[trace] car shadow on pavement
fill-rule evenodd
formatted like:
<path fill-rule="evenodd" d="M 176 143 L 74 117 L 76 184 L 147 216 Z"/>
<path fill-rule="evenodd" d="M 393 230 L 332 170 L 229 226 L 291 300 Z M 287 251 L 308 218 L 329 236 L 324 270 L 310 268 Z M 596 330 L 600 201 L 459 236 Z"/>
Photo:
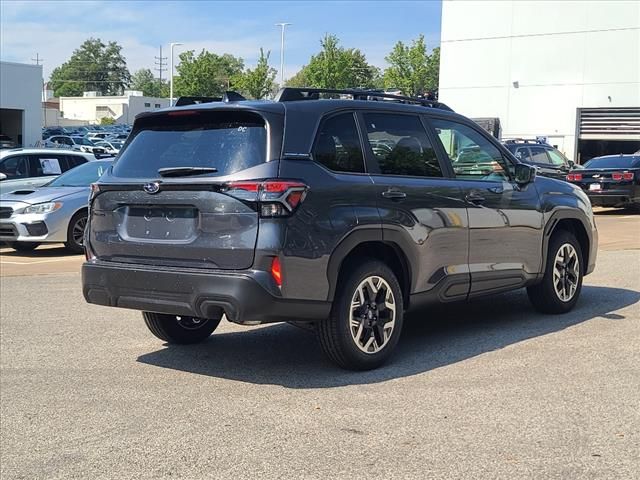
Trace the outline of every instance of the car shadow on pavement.
<path fill-rule="evenodd" d="M 195 346 L 171 346 L 137 357 L 140 363 L 203 375 L 258 384 L 280 385 L 287 388 L 323 388 L 359 384 L 370 384 L 418 374 L 452 364 L 532 338 L 552 333 L 599 317 L 604 321 L 620 321 L 624 316 L 614 312 L 640 301 L 640 292 L 625 289 L 593 286 L 584 286 L 580 301 L 573 311 L 564 315 L 543 315 L 534 311 L 528 302 L 524 290 L 460 304 L 433 307 L 412 314 L 405 319 L 404 330 L 395 354 L 387 364 L 377 370 L 365 372 L 352 372 L 339 369 L 325 359 L 313 333 L 285 324 L 278 324 L 249 330 L 245 332 L 214 333 L 208 341 Z"/>
<path fill-rule="evenodd" d="M 16 251 L 9 247 L 5 248 L 4 246 L 0 247 L 0 255 L 4 257 L 42 258 L 76 256 L 80 254 L 70 252 L 62 245 L 58 247 L 46 247 L 44 248 L 40 247 L 30 251 Z"/>

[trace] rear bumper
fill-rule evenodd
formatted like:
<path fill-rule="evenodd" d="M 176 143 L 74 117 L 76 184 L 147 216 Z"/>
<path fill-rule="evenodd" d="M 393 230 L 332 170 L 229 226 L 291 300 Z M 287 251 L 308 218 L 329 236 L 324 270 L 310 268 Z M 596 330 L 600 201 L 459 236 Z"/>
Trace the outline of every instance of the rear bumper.
<path fill-rule="evenodd" d="M 318 320 L 328 317 L 331 303 L 284 298 L 278 295 L 277 287 L 270 287 L 267 272 L 249 271 L 243 273 L 190 271 L 125 264 L 108 263 L 93 260 L 85 263 L 82 267 L 83 294 L 87 302 L 100 305 L 179 315 L 184 315 L 215 319 L 223 310 L 230 321 L 243 324 L 255 324 L 288 321 L 307 321 Z"/>
<path fill-rule="evenodd" d="M 617 206 L 621 206 L 640 201 L 640 188 L 630 185 L 625 187 L 621 187 L 614 190 L 594 191 L 585 191 L 593 206 L 608 206 L 612 207 Z"/>

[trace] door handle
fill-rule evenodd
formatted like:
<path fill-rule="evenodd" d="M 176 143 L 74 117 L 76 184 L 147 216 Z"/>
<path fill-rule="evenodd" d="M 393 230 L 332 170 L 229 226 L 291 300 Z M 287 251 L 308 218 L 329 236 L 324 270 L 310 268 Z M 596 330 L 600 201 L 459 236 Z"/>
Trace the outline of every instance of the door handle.
<path fill-rule="evenodd" d="M 481 204 L 485 201 L 485 197 L 484 197 L 479 194 L 475 192 L 470 192 L 472 193 L 469 193 L 465 196 L 465 200 L 470 203 L 477 205 Z"/>
<path fill-rule="evenodd" d="M 401 191 L 392 189 L 390 189 L 383 192 L 382 191 L 382 196 L 385 198 L 395 200 L 399 200 L 403 199 L 407 197 L 407 194 Z"/>

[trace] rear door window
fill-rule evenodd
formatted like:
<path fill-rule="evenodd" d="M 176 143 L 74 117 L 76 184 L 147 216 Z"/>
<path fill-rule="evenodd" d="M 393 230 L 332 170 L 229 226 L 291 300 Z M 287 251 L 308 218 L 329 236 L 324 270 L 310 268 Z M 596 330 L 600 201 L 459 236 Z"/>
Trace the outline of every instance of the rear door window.
<path fill-rule="evenodd" d="M 532 161 L 534 163 L 548 165 L 551 163 L 549 158 L 546 149 L 540 147 L 535 147 L 531 147 Z"/>
<path fill-rule="evenodd" d="M 345 113 L 330 117 L 324 120 L 319 130 L 312 152 L 314 160 L 329 169 L 336 172 L 359 173 L 365 173 L 364 162 L 361 145 L 353 113 Z"/>
<path fill-rule="evenodd" d="M 267 131 L 264 119 L 256 113 L 229 111 L 177 111 L 138 119 L 132 132 L 130 142 L 126 148 L 122 150 L 113 170 L 114 176 L 132 178 L 145 178 L 158 177 L 158 170 L 163 168 L 178 167 L 204 167 L 217 169 L 217 171 L 203 176 L 217 176 L 228 175 L 266 162 Z"/>
<path fill-rule="evenodd" d="M 532 162 L 530 153 L 528 147 L 520 147 L 516 149 L 514 156 L 519 160 L 526 163 L 530 163 Z"/>
<path fill-rule="evenodd" d="M 373 154 L 376 159 L 381 173 L 387 175 L 419 176 L 426 177 L 443 177 L 442 172 L 434 150 L 423 126 L 418 116 L 377 113 L 363 114 L 365 121 L 369 143 Z"/>

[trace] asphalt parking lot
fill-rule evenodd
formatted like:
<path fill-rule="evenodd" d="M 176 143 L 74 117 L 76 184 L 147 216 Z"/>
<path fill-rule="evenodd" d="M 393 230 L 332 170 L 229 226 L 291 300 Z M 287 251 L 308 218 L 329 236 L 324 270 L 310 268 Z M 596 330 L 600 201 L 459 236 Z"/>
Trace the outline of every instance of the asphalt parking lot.
<path fill-rule="evenodd" d="M 0 249 L 0 405 L 1 479 L 102 478 L 489 478 L 493 479 L 546 478 L 636 478 L 640 465 L 640 215 L 603 209 L 597 213 L 601 247 L 596 272 L 586 278 L 581 299 L 574 312 L 559 317 L 535 314 L 522 291 L 465 304 L 428 309 L 410 318 L 393 362 L 377 371 L 363 373 L 341 372 L 325 360 L 312 334 L 285 324 L 248 328 L 226 323 L 203 345 L 168 348 L 148 333 L 139 313 L 88 305 L 82 300 L 78 270 L 82 257 L 61 255 L 59 247 L 40 248 L 28 256 Z"/>

